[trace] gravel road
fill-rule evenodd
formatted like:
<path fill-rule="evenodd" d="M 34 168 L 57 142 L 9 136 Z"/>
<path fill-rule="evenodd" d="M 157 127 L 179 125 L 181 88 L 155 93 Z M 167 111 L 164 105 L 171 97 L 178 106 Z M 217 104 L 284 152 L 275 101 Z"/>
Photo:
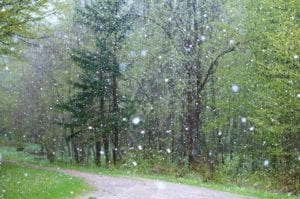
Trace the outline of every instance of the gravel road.
<path fill-rule="evenodd" d="M 71 170 L 65 170 L 63 171 L 69 175 L 79 177 L 84 179 L 88 183 L 94 187 L 95 191 L 79 197 L 78 199 L 244 199 L 248 198 L 249 199 L 254 197 L 247 197 L 229 193 L 218 191 L 192 186 L 185 185 L 154 180 L 143 179 L 139 178 L 123 177 L 116 177 L 106 176 L 82 172 Z"/>
<path fill-rule="evenodd" d="M 59 169 L 44 167 L 39 166 L 25 163 L 21 163 L 13 161 L 6 161 L 8 162 L 20 165 L 27 166 L 39 169 L 51 170 L 52 171 L 62 172 L 71 176 L 82 178 L 82 179 L 93 187 L 94 187 L 94 191 L 78 197 L 75 199 L 254 199 L 254 197 L 248 197 L 230 193 L 213 190 L 205 188 L 198 187 L 166 182 L 157 180 L 152 180 L 139 178 L 129 177 L 118 177 L 106 176 L 98 174 L 91 173 L 65 169 Z"/>

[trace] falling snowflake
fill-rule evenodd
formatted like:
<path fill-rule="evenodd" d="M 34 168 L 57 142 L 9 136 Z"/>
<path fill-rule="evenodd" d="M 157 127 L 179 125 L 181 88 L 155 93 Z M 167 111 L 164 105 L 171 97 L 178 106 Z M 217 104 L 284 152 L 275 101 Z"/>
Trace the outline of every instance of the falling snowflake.
<path fill-rule="evenodd" d="M 157 182 L 156 185 L 157 189 L 163 190 L 166 189 L 166 184 L 163 182 Z"/>
<path fill-rule="evenodd" d="M 171 149 L 168 148 L 166 149 L 167 153 L 171 153 Z"/>
<path fill-rule="evenodd" d="M 142 150 L 143 149 L 141 145 L 139 145 L 138 148 L 140 150 Z"/>
<path fill-rule="evenodd" d="M 204 42 L 206 39 L 207 38 L 203 35 L 200 36 L 200 41 Z"/>
<path fill-rule="evenodd" d="M 132 119 L 132 123 L 135 125 L 137 125 L 141 122 L 141 118 L 139 117 L 135 117 Z"/>
<path fill-rule="evenodd" d="M 238 86 L 234 84 L 231 89 L 232 89 L 232 91 L 236 93 L 237 92 L 239 91 L 239 86 Z"/>
<path fill-rule="evenodd" d="M 144 134 L 145 134 L 145 131 L 143 130 L 139 133 Z"/>
<path fill-rule="evenodd" d="M 137 166 L 137 162 L 135 161 L 132 162 L 133 166 Z"/>
<path fill-rule="evenodd" d="M 142 50 L 141 52 L 141 56 L 144 57 L 147 55 L 147 50 Z"/>
<path fill-rule="evenodd" d="M 269 164 L 269 160 L 264 160 L 263 164 L 266 168 Z"/>
<path fill-rule="evenodd" d="M 247 121 L 248 120 L 244 117 L 242 117 L 241 120 L 242 123 L 246 123 Z"/>

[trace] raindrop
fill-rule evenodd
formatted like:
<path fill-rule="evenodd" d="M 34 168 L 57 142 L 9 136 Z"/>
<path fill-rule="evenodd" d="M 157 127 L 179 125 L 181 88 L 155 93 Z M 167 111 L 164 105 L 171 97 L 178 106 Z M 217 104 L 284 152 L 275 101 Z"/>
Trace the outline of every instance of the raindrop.
<path fill-rule="evenodd" d="M 294 59 L 299 59 L 299 55 L 294 55 Z"/>
<path fill-rule="evenodd" d="M 300 92 L 298 95 L 297 93 L 297 98 L 300 98 Z"/>
<path fill-rule="evenodd" d="M 169 83 L 169 79 L 165 79 L 166 84 L 168 81 Z"/>
<path fill-rule="evenodd" d="M 145 131 L 143 130 L 139 133 L 144 134 L 145 134 Z"/>
<path fill-rule="evenodd" d="M 94 128 L 91 126 L 89 126 L 88 129 L 91 130 Z"/>
<path fill-rule="evenodd" d="M 5 69 L 7 72 L 9 69 L 9 67 L 6 66 Z"/>
<path fill-rule="evenodd" d="M 220 137 L 222 135 L 222 131 L 219 131 L 218 134 Z"/>
<path fill-rule="evenodd" d="M 253 126 L 249 128 L 250 131 L 254 131 L 254 127 Z"/>

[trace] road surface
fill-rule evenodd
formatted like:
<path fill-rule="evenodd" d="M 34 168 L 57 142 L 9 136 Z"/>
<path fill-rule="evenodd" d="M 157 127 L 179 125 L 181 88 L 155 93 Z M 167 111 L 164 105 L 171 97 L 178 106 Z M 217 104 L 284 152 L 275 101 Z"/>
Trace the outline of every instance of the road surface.
<path fill-rule="evenodd" d="M 76 199 L 251 199 L 255 197 L 250 197 L 224 192 L 199 187 L 166 182 L 157 180 L 152 180 L 139 178 L 129 177 L 118 177 L 106 176 L 98 174 L 66 169 L 57 169 L 37 166 L 35 165 L 11 161 L 7 161 L 15 164 L 54 171 L 62 172 L 71 176 L 82 178 L 85 182 L 91 185 L 94 189 L 94 191 L 85 194 L 77 197 Z"/>

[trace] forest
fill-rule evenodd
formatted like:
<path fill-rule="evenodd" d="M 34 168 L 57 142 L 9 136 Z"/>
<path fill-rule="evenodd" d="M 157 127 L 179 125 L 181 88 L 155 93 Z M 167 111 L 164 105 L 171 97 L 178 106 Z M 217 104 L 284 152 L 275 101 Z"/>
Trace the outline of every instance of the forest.
<path fill-rule="evenodd" d="M 83 167 L 89 165 L 101 168 L 116 168 L 127 171 L 136 169 L 152 175 L 168 174 L 182 179 L 192 172 L 204 182 L 245 186 L 299 196 L 300 192 L 300 41 L 300 1 L 294 0 L 210 0 L 27 0 L 0 0 L 0 148 L 12 148 L 19 153 L 25 153 L 50 165 L 66 163 Z M 0 149 L 0 162 L 5 155 Z"/>

